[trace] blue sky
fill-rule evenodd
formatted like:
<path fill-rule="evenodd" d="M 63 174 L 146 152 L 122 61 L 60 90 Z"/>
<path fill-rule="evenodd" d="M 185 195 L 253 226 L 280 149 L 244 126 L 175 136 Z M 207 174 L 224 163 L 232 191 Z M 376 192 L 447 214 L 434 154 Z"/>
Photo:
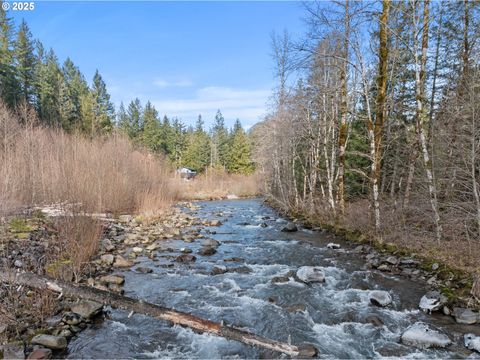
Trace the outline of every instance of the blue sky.
<path fill-rule="evenodd" d="M 193 123 L 200 112 L 208 125 L 217 109 L 221 109 L 230 127 L 238 116 L 247 129 L 265 113 L 274 82 L 272 61 L 270 55 L 270 34 L 273 30 L 279 32 L 286 28 L 295 35 L 303 31 L 302 15 L 303 11 L 301 3 L 284 1 L 248 2 L 191 2 L 87 1 L 81 2 L 37 1 L 34 12 L 10 12 L 18 24 L 22 17 L 26 19 L 35 37 L 40 39 L 46 47 L 53 47 L 62 62 L 68 56 L 78 65 L 89 81 L 97 67 L 107 83 L 113 101 L 118 106 L 122 100 L 126 103 L 138 96 L 144 103 L 150 99 L 161 115 L 177 116 L 188 124 Z"/>

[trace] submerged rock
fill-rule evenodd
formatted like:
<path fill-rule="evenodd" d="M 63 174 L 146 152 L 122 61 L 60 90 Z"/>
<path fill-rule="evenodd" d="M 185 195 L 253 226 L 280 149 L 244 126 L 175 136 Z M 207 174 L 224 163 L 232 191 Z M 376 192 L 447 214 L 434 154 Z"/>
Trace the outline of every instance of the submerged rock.
<path fill-rule="evenodd" d="M 67 346 L 67 341 L 65 337 L 59 336 L 57 336 L 42 334 L 36 336 L 31 340 L 32 344 L 36 344 L 44 346 L 51 349 L 59 349 L 57 350 L 65 349 Z"/>
<path fill-rule="evenodd" d="M 285 232 L 294 232 L 298 231 L 298 229 L 296 225 L 292 222 L 290 222 L 280 231 Z"/>
<path fill-rule="evenodd" d="M 201 245 L 205 247 L 218 247 L 220 244 L 221 243 L 216 240 L 212 239 L 206 239 L 201 241 Z"/>
<path fill-rule="evenodd" d="M 471 333 L 469 333 L 464 335 L 464 343 L 467 348 L 471 350 L 473 350 L 480 353 L 480 336 L 477 336 Z"/>
<path fill-rule="evenodd" d="M 188 254 L 185 254 L 178 256 L 176 259 L 177 262 L 192 262 L 196 261 L 196 257 L 193 255 Z"/>
<path fill-rule="evenodd" d="M 219 220 L 212 220 L 211 222 L 210 220 L 209 226 L 212 226 L 217 227 L 222 225 L 222 222 Z"/>
<path fill-rule="evenodd" d="M 403 344 L 416 347 L 425 349 L 428 348 L 444 348 L 451 344 L 452 342 L 448 336 L 441 332 L 432 328 L 426 324 L 421 322 L 417 322 L 409 327 L 401 336 L 401 340 Z"/>
<path fill-rule="evenodd" d="M 325 277 L 323 273 L 322 268 L 318 267 L 310 266 L 305 266 L 301 267 L 297 270 L 296 275 L 300 281 L 307 283 L 321 283 L 325 282 Z"/>
<path fill-rule="evenodd" d="M 224 266 L 214 266 L 211 271 L 211 275 L 218 275 L 226 273 L 228 271 L 226 267 Z"/>
<path fill-rule="evenodd" d="M 378 290 L 374 290 L 369 292 L 369 299 L 371 303 L 377 306 L 385 307 L 389 305 L 393 302 L 391 295 L 386 291 Z"/>
<path fill-rule="evenodd" d="M 216 253 L 216 251 L 214 247 L 207 246 L 203 246 L 196 252 L 200 255 L 204 256 L 208 256 L 212 255 Z"/>
<path fill-rule="evenodd" d="M 281 276 L 276 276 L 271 279 L 271 282 L 274 283 L 285 283 L 289 281 L 289 276 L 285 275 Z"/>
<path fill-rule="evenodd" d="M 136 270 L 135 268 L 136 272 L 147 274 L 145 273 L 151 273 L 154 271 L 150 268 L 146 267 L 137 267 Z"/>
<path fill-rule="evenodd" d="M 472 309 L 458 308 L 454 308 L 453 311 L 453 316 L 454 316 L 457 323 L 462 324 L 468 324 L 466 325 L 475 324 L 478 320 L 478 314 L 471 310 Z"/>
<path fill-rule="evenodd" d="M 423 296 L 420 301 L 419 306 L 420 309 L 425 312 L 429 312 L 437 311 L 443 308 L 443 307 L 448 301 L 447 297 L 442 294 L 438 291 L 430 291 Z"/>

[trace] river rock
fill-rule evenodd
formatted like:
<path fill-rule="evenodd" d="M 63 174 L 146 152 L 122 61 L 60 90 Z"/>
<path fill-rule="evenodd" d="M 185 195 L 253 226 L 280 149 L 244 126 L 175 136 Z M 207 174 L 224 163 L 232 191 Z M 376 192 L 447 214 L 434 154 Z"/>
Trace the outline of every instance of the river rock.
<path fill-rule="evenodd" d="M 180 251 L 181 252 L 185 254 L 188 254 L 194 252 L 189 248 L 181 248 Z"/>
<path fill-rule="evenodd" d="M 113 264 L 114 267 L 121 268 L 127 268 L 133 266 L 133 262 L 130 261 L 126 259 L 119 255 L 117 255 Z"/>
<path fill-rule="evenodd" d="M 395 265 L 399 262 L 398 261 L 397 257 L 394 256 L 390 256 L 385 259 L 385 262 L 391 264 L 391 265 Z"/>
<path fill-rule="evenodd" d="M 211 275 L 218 275 L 226 273 L 228 271 L 226 267 L 224 266 L 215 266 L 212 268 Z"/>
<path fill-rule="evenodd" d="M 51 359 L 52 357 L 52 352 L 50 349 L 46 348 L 37 348 L 39 349 L 35 349 L 28 357 L 28 359 L 34 359 L 38 360 L 45 359 Z"/>
<path fill-rule="evenodd" d="M 377 315 L 371 314 L 365 317 L 365 322 L 371 323 L 373 325 L 377 327 L 380 327 L 384 325 L 384 323 Z"/>
<path fill-rule="evenodd" d="M 217 227 L 222 225 L 222 222 L 219 220 L 211 220 L 209 224 L 209 226 L 212 226 Z"/>
<path fill-rule="evenodd" d="M 220 244 L 221 243 L 216 240 L 212 239 L 205 239 L 201 241 L 201 245 L 205 247 L 218 247 Z"/>
<path fill-rule="evenodd" d="M 179 255 L 176 259 L 177 262 L 192 262 L 196 261 L 196 257 L 194 255 L 186 254 L 181 254 L 183 255 Z"/>
<path fill-rule="evenodd" d="M 452 342 L 448 336 L 441 332 L 432 328 L 426 324 L 421 322 L 417 322 L 409 327 L 401 336 L 401 340 L 403 344 L 416 347 L 425 349 L 428 348 L 444 348 L 451 344 Z"/>
<path fill-rule="evenodd" d="M 159 245 L 154 243 L 155 244 L 148 245 L 146 248 L 147 251 L 154 251 L 158 249 L 159 248 L 161 247 Z"/>
<path fill-rule="evenodd" d="M 377 306 L 385 307 L 391 304 L 393 300 L 389 292 L 380 290 L 374 290 L 369 292 L 369 299 L 371 303 Z"/>
<path fill-rule="evenodd" d="M 136 270 L 136 272 L 147 274 L 147 273 L 151 273 L 154 271 L 150 268 L 146 267 L 138 267 L 134 270 Z"/>
<path fill-rule="evenodd" d="M 298 229 L 296 225 L 292 222 L 290 222 L 280 231 L 285 232 L 294 232 L 298 231 Z"/>
<path fill-rule="evenodd" d="M 268 224 L 264 222 L 263 221 L 260 225 L 260 227 L 265 228 L 269 227 L 268 226 Z"/>
<path fill-rule="evenodd" d="M 234 272 L 242 274 L 248 274 L 252 272 L 252 269 L 250 267 L 246 266 L 240 266 L 238 267 L 232 268 L 231 267 L 230 272 Z"/>
<path fill-rule="evenodd" d="M 300 359 L 308 359 L 316 357 L 318 354 L 318 349 L 314 346 L 311 344 L 304 343 L 306 344 L 301 344 L 298 348 L 299 352 L 298 357 Z"/>
<path fill-rule="evenodd" d="M 119 275 L 104 275 L 106 276 L 102 276 L 98 279 L 101 283 L 108 284 L 122 285 L 125 281 L 124 277 Z"/>
<path fill-rule="evenodd" d="M 431 291 L 427 293 L 421 298 L 419 305 L 419 307 L 422 311 L 430 313 L 434 311 L 437 311 L 443 308 L 444 306 L 448 301 L 447 297 L 442 294 L 438 291 Z"/>
<path fill-rule="evenodd" d="M 471 333 L 469 333 L 464 335 L 464 343 L 465 345 L 468 349 L 476 351 L 476 352 L 480 352 L 480 336 L 477 336 Z"/>
<path fill-rule="evenodd" d="M 310 266 L 305 266 L 301 267 L 297 270 L 296 275 L 300 281 L 307 283 L 321 283 L 325 282 L 325 277 L 323 273 L 322 268 L 318 267 Z"/>
<path fill-rule="evenodd" d="M 216 251 L 214 247 L 207 246 L 203 246 L 196 252 L 200 255 L 204 256 L 208 256 L 212 255 L 216 253 Z"/>
<path fill-rule="evenodd" d="M 102 255 L 101 258 L 102 263 L 103 263 L 107 265 L 111 265 L 113 264 L 115 259 L 114 255 L 110 254 L 104 254 L 106 255 Z"/>
<path fill-rule="evenodd" d="M 51 349 L 56 349 L 61 350 L 66 348 L 67 346 L 67 341 L 65 337 L 42 334 L 34 337 L 31 341 L 32 344 L 36 344 L 44 346 Z"/>
<path fill-rule="evenodd" d="M 306 310 L 306 305 L 304 304 L 296 304 L 292 305 L 284 307 L 285 310 L 291 313 L 300 312 L 302 312 Z"/>
<path fill-rule="evenodd" d="M 70 325 L 77 325 L 81 323 L 82 319 L 82 317 L 78 314 L 74 312 L 67 312 L 63 314 L 62 321 L 67 324 Z"/>
<path fill-rule="evenodd" d="M 328 243 L 326 246 L 327 248 L 332 249 L 340 249 L 341 247 L 341 245 L 336 243 Z"/>
<path fill-rule="evenodd" d="M 275 284 L 276 283 L 284 283 L 289 282 L 289 277 L 286 275 L 282 275 L 284 276 L 276 276 L 271 279 L 271 282 Z"/>
<path fill-rule="evenodd" d="M 143 252 L 143 248 L 139 247 L 133 247 L 132 250 L 133 252 L 138 254 Z"/>
<path fill-rule="evenodd" d="M 100 303 L 88 300 L 83 300 L 76 304 L 71 307 L 71 311 L 82 316 L 82 317 L 86 319 L 90 319 L 92 318 L 101 312 L 104 306 Z"/>
<path fill-rule="evenodd" d="M 182 240 L 189 243 L 194 242 L 195 238 L 194 236 L 190 235 L 184 235 L 182 238 Z"/>
<path fill-rule="evenodd" d="M 474 312 L 470 309 L 460 308 L 457 307 L 453 309 L 453 316 L 454 316 L 457 323 L 462 324 L 468 324 L 466 325 L 475 324 L 478 320 L 478 314 Z"/>

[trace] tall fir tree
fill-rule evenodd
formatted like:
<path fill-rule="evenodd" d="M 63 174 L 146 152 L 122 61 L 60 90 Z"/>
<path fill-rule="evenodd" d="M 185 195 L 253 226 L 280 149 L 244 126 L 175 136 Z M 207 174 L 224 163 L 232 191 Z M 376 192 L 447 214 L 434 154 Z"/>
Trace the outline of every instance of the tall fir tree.
<path fill-rule="evenodd" d="M 252 152 L 251 145 L 250 141 L 239 120 L 237 119 L 234 126 L 229 143 L 227 167 L 227 170 L 232 173 L 247 174 L 251 174 L 254 170 L 254 165 L 251 158 Z"/>
<path fill-rule="evenodd" d="M 183 157 L 182 164 L 199 172 L 203 171 L 210 164 L 210 143 L 208 134 L 204 131 L 204 124 L 201 115 L 199 115 L 194 129 L 193 129 L 187 133 L 186 148 Z"/>
<path fill-rule="evenodd" d="M 95 124 L 94 128 L 94 132 L 98 134 L 105 134 L 111 132 L 114 122 L 115 115 L 115 111 L 114 106 L 110 99 L 110 96 L 107 91 L 106 84 L 97 70 L 95 73 L 93 80 L 92 90 L 91 90 L 94 101 Z"/>
<path fill-rule="evenodd" d="M 161 125 L 158 118 L 158 113 L 154 106 L 148 101 L 145 107 L 143 114 L 143 144 L 150 150 L 154 152 L 158 152 L 161 148 Z"/>
<path fill-rule="evenodd" d="M 6 12 L 0 7 L 0 97 L 8 106 L 13 107 L 17 105 L 18 87 L 16 80 L 14 62 L 14 56 L 12 46 L 13 42 L 14 30 L 12 19 L 8 17 Z M 0 0 L 0 6 L 4 2 Z"/>
<path fill-rule="evenodd" d="M 14 62 L 16 70 L 17 81 L 19 88 L 19 100 L 32 105 L 34 98 L 35 65 L 36 59 L 34 52 L 34 43 L 32 39 L 32 35 L 25 21 L 23 20 L 19 28 L 14 46 Z"/>

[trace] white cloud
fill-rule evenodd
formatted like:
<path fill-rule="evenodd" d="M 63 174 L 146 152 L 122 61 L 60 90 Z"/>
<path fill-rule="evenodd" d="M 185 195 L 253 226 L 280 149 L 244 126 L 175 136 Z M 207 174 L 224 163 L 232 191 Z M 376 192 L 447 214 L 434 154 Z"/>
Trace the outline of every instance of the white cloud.
<path fill-rule="evenodd" d="M 170 81 L 160 78 L 156 78 L 153 83 L 156 86 L 160 88 L 177 87 L 189 87 L 193 85 L 193 84 L 190 80 L 186 79 L 182 79 L 174 81 Z"/>
<path fill-rule="evenodd" d="M 244 123 L 254 123 L 260 119 L 266 112 L 266 104 L 272 91 L 265 89 L 237 89 L 226 87 L 211 87 L 199 88 L 191 98 L 169 99 L 153 101 L 154 105 L 160 113 L 179 117 L 186 121 L 193 122 L 200 113 L 208 125 L 213 118 L 218 108 L 220 109 L 226 119 L 231 121 L 238 118 Z"/>

